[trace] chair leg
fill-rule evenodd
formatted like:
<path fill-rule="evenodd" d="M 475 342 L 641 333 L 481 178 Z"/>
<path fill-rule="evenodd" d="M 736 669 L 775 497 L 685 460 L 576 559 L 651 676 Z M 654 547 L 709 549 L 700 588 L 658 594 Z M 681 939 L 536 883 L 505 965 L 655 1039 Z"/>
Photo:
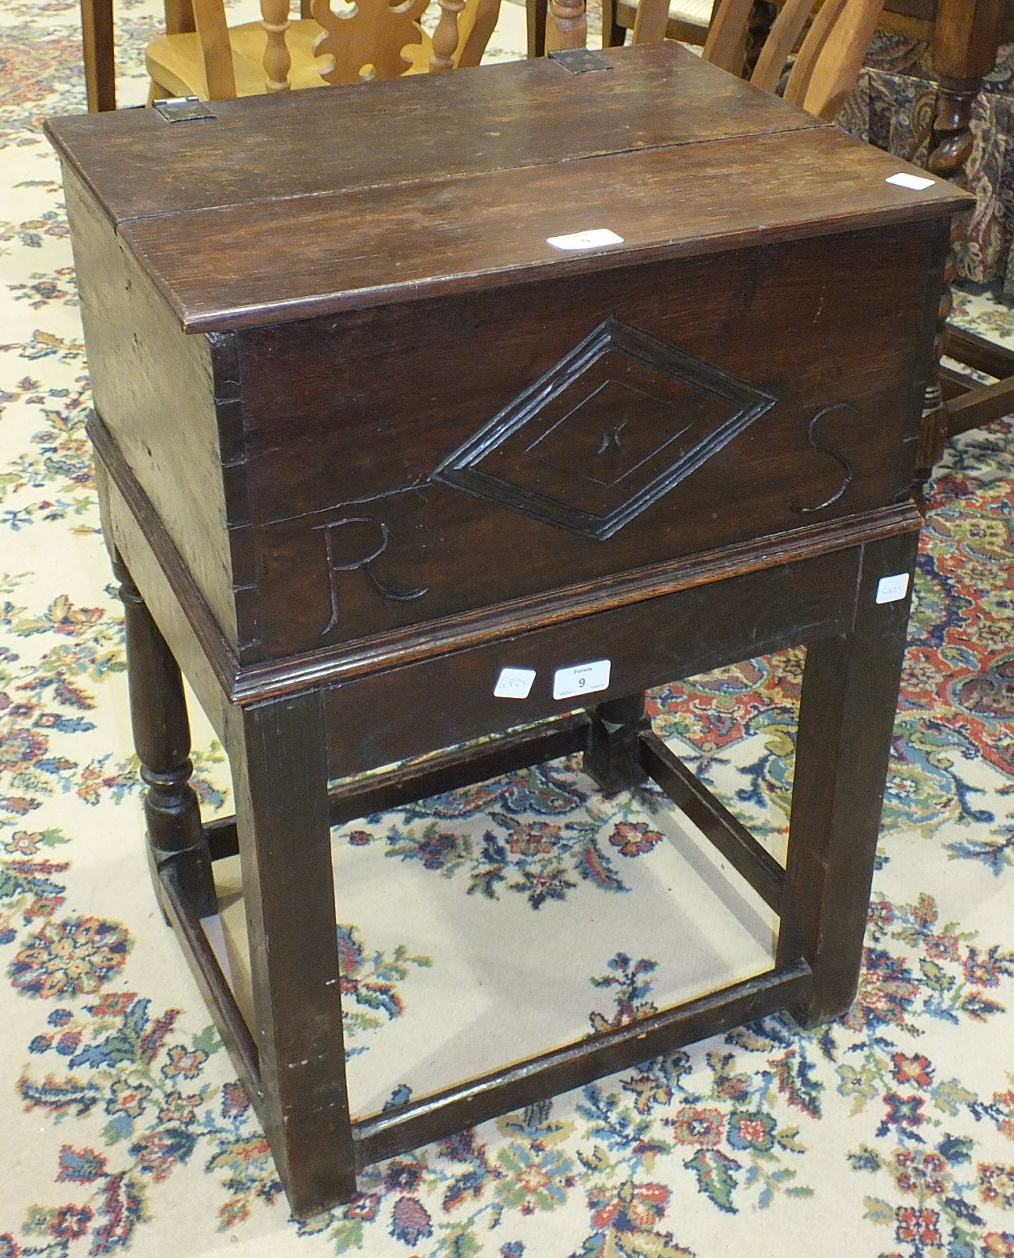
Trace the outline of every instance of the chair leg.
<path fill-rule="evenodd" d="M 261 1092 L 257 1106 L 295 1217 L 306 1218 L 356 1195 L 355 1157 L 347 1094 L 327 787 L 327 764 L 321 695 L 313 691 L 253 705 L 236 713 L 229 739 L 248 934 L 254 1010 L 254 1035 L 259 1058 Z"/>
<path fill-rule="evenodd" d="M 116 109 L 116 81 L 114 25 L 112 0 L 81 0 L 82 45 L 88 112 L 112 111 Z"/>
<path fill-rule="evenodd" d="M 546 28 L 545 47 L 547 51 L 564 50 L 587 47 L 587 23 L 585 5 L 585 0 L 549 0 Z"/>
<path fill-rule="evenodd" d="M 183 898 L 200 918 L 218 911 L 209 851 L 202 828 L 198 799 L 189 781 L 192 771 L 189 721 L 180 670 L 122 560 L 117 557 L 113 565 L 125 611 L 125 632 L 132 727 L 137 754 L 141 762 L 141 776 L 147 787 L 144 804 L 150 858 L 156 889 L 161 898 L 163 877 L 171 877 Z"/>
<path fill-rule="evenodd" d="M 546 26 L 549 0 L 526 0 L 527 58 L 532 59 L 544 56 L 546 51 Z"/>
<path fill-rule="evenodd" d="M 837 1018 L 847 1010 L 858 987 L 866 919 L 907 629 L 909 597 L 877 603 L 880 578 L 908 573 L 910 587 L 918 536 L 914 532 L 865 546 L 854 627 L 846 634 L 808 644 L 801 699 L 786 876 L 778 945 L 778 964 L 806 959 L 814 975 L 813 994 L 804 1007 L 790 1010 L 802 1025 L 811 1026 Z"/>
<path fill-rule="evenodd" d="M 617 20 L 617 0 L 602 0 L 602 48 L 607 48 L 623 46 L 626 36 L 626 30 Z"/>

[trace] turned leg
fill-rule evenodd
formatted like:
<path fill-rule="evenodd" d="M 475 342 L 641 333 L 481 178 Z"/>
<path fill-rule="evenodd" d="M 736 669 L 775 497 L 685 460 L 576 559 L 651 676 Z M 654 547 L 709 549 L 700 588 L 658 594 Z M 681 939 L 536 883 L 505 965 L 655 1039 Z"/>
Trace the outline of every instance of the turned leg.
<path fill-rule="evenodd" d="M 125 611 L 125 634 L 132 727 L 136 751 L 141 763 L 141 776 L 147 788 L 144 803 L 150 858 L 156 887 L 161 899 L 161 879 L 171 876 L 183 900 L 202 918 L 218 911 L 208 847 L 203 833 L 198 799 L 190 783 L 192 770 L 189 720 L 179 667 L 121 559 L 116 558 L 113 565 Z"/>
<path fill-rule="evenodd" d="M 941 78 L 938 84 L 931 148 L 928 160 L 928 168 L 941 177 L 961 183 L 965 172 L 965 165 L 973 147 L 970 123 L 973 104 L 982 84 L 982 75 L 969 79 Z"/>
<path fill-rule="evenodd" d="M 549 0 L 526 0 L 527 57 L 531 60 L 545 55 L 546 47 L 546 25 Z"/>
<path fill-rule="evenodd" d="M 256 704 L 236 713 L 229 747 L 236 797 L 236 818 L 242 868 L 254 1006 L 253 1032 L 259 1059 L 260 1089 L 256 1103 L 295 1217 L 305 1218 L 351 1200 L 356 1193 L 355 1156 L 347 1096 L 327 785 L 328 778 L 321 695 L 311 692 Z"/>
<path fill-rule="evenodd" d="M 910 590 L 899 600 L 876 603 L 880 578 L 912 572 L 919 535 L 910 533 L 865 547 L 854 628 L 848 633 L 808 644 L 801 697 L 787 863 L 778 946 L 779 966 L 805 959 L 813 970 L 813 991 L 805 1006 L 789 1010 L 803 1026 L 813 1026 L 844 1014 L 855 996 L 861 968 L 864 934 L 907 628 Z"/>
<path fill-rule="evenodd" d="M 645 694 L 641 692 L 635 695 L 606 702 L 588 710 L 590 721 L 588 740 L 584 754 L 584 770 L 607 795 L 641 786 L 649 778 L 640 756 L 640 735 L 651 727 L 645 709 Z"/>
<path fill-rule="evenodd" d="M 1000 16 L 1001 0 L 977 0 L 973 6 L 966 0 L 937 0 L 934 43 L 932 49 L 933 70 L 938 83 L 937 98 L 928 168 L 941 177 L 961 183 L 965 173 L 965 166 L 973 145 L 970 122 L 973 105 L 984 78 L 994 68 L 1000 37 Z"/>
<path fill-rule="evenodd" d="M 963 236 L 963 216 L 956 216 L 951 223 L 950 244 L 936 317 L 933 356 L 923 404 L 923 421 L 916 458 L 916 491 L 921 500 L 924 487 L 942 454 L 948 438 L 948 415 L 942 408 L 943 400 L 940 372 L 940 360 L 953 302 L 951 286 L 957 271 L 957 246 Z M 952 80 L 939 83 L 931 151 L 928 160 L 928 169 L 963 186 L 965 163 L 971 151 L 972 139 L 969 124 L 971 109 L 979 84 L 973 89 L 964 88 Z"/>
<path fill-rule="evenodd" d="M 548 0 L 548 20 L 546 25 L 545 46 L 547 52 L 585 47 L 587 43 L 587 26 L 585 6 L 585 0 Z"/>
<path fill-rule="evenodd" d="M 932 475 L 934 467 L 942 456 L 949 434 L 949 415 L 943 404 L 940 364 L 943 347 L 948 331 L 948 321 L 953 303 L 951 284 L 956 274 L 956 257 L 955 246 L 961 235 L 961 218 L 954 218 L 952 225 L 950 244 L 936 317 L 932 358 L 923 403 L 922 421 L 916 453 L 914 472 L 914 490 L 917 500 L 922 503 L 926 484 Z"/>

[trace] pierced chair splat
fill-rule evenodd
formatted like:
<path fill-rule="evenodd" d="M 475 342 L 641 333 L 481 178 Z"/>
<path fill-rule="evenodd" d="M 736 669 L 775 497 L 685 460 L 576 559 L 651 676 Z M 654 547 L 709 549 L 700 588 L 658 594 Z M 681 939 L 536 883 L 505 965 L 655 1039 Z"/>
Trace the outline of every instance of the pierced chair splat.
<path fill-rule="evenodd" d="M 478 65 L 496 24 L 500 0 L 440 0 L 441 14 L 431 37 L 420 24 L 428 0 L 407 0 L 394 6 L 386 0 L 360 0 L 350 5 L 341 0 L 310 0 L 308 14 L 290 21 L 288 0 L 261 0 L 262 20 L 229 27 L 222 0 L 193 0 L 193 25 L 156 37 L 146 49 L 146 65 L 152 80 L 152 98 L 197 96 L 204 100 L 219 100 L 305 88 L 347 85 Z"/>

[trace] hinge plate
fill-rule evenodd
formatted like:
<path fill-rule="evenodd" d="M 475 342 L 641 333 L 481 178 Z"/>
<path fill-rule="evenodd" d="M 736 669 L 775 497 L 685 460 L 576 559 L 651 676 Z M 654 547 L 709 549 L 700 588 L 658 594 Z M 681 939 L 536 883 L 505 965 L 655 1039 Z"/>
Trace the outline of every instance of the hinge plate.
<path fill-rule="evenodd" d="M 212 119 L 216 119 L 216 114 L 211 110 L 206 102 L 202 102 L 197 96 L 164 99 L 153 102 L 153 108 L 158 113 L 168 122 L 173 123 Z"/>
<path fill-rule="evenodd" d="M 606 60 L 601 52 L 585 48 L 578 48 L 553 51 L 548 54 L 549 58 L 555 62 L 570 73 L 576 75 L 592 72 L 613 69 L 612 65 Z"/>

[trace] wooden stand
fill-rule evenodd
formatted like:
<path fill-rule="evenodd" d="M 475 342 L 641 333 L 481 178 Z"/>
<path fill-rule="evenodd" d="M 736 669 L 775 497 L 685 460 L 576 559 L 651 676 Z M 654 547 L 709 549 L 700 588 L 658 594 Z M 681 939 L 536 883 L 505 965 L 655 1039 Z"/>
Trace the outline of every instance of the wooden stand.
<path fill-rule="evenodd" d="M 843 1013 L 855 992 L 904 641 L 919 518 L 909 495 L 951 214 L 968 200 L 943 180 L 916 192 L 885 182 L 900 165 L 674 47 L 618 50 L 579 75 L 545 60 L 278 100 L 225 101 L 207 121 L 171 124 L 149 110 L 50 123 L 65 175 L 97 414 L 91 421 L 105 525 L 125 597 L 130 693 L 156 887 L 266 1130 L 295 1215 L 304 1218 L 353 1197 L 358 1168 L 782 1008 L 808 1026 Z M 655 780 L 780 917 L 776 955 L 769 971 L 593 1038 L 351 1123 L 346 1084 L 329 826 L 575 751 L 605 793 Z M 796 644 L 806 648 L 787 864 L 783 869 L 649 730 L 643 692 L 667 682 Z M 254 1012 L 245 1020 L 201 924 L 215 912 L 213 861 L 240 856 Z M 236 819 L 201 827 L 191 787 L 183 673 L 230 756 Z M 609 227 L 605 248 L 566 237 Z"/>
<path fill-rule="evenodd" d="M 844 1014 L 855 995 L 907 622 L 908 598 L 876 603 L 880 579 L 912 572 L 917 540 L 915 512 L 890 522 L 904 531 L 831 555 L 678 592 L 636 609 L 660 651 L 671 652 L 673 676 L 804 641 L 807 645 L 787 865 L 784 870 L 654 735 L 643 720 L 643 696 L 607 702 L 534 731 L 506 735 L 487 748 L 460 749 L 422 770 L 393 772 L 359 790 L 353 780 L 329 799 L 323 687 L 311 687 L 236 709 L 229 744 L 238 815 L 195 836 L 183 695 L 172 654 L 126 579 L 128 666 L 135 734 L 146 783 L 149 844 L 160 900 L 179 933 L 267 1133 L 295 1214 L 303 1218 L 354 1196 L 356 1169 L 783 1008 L 808 1027 Z M 767 973 L 620 1028 L 351 1125 L 346 1091 L 329 826 L 574 751 L 583 751 L 585 768 L 608 792 L 631 787 L 650 775 L 781 918 L 776 963 Z M 215 912 L 209 861 L 239 853 L 243 860 L 257 1035 L 251 1035 L 205 936 L 201 919 Z M 754 601 L 781 601 L 781 614 L 757 643 L 754 624 L 736 619 L 703 657 L 688 659 L 684 635 L 673 629 L 687 612 L 712 625 L 724 624 L 733 609 Z M 804 601 L 784 603 L 786 581 L 804 588 L 816 583 L 828 591 L 818 624 Z M 592 620 L 583 627 L 591 649 L 608 649 Z M 125 524 L 124 506 L 112 492 L 109 512 Z"/>

